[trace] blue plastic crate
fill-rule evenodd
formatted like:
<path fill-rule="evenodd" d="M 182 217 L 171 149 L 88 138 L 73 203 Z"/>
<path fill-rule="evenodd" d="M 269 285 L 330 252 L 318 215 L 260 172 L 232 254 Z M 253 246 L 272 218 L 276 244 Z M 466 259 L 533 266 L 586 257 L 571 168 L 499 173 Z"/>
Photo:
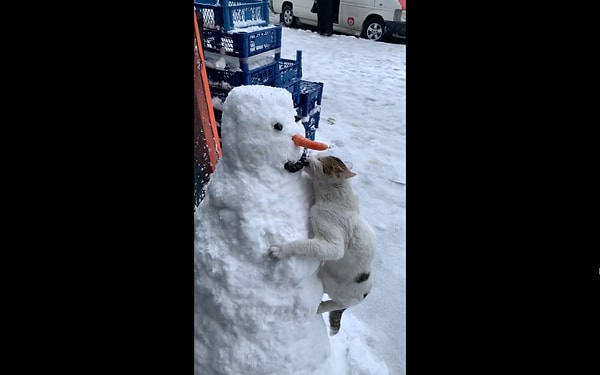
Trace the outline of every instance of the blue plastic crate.
<path fill-rule="evenodd" d="M 279 87 L 287 87 L 296 82 L 300 81 L 302 77 L 302 70 L 301 63 L 302 53 L 299 49 L 296 56 L 296 60 L 280 59 L 278 67 L 279 71 L 277 75 L 276 86 Z"/>
<path fill-rule="evenodd" d="M 222 111 L 222 107 L 225 100 L 230 90 L 231 89 L 225 89 L 221 87 L 213 87 L 211 86 L 209 87 L 214 111 L 215 111 L 215 118 L 216 116 L 216 111 Z M 220 122 L 220 118 L 216 121 Z"/>
<path fill-rule="evenodd" d="M 314 82 L 302 80 L 300 83 L 300 89 L 298 106 L 300 109 L 299 116 L 307 116 L 316 106 L 321 104 L 324 83 L 320 82 Z"/>
<path fill-rule="evenodd" d="M 210 86 L 210 91 L 214 109 L 218 110 L 222 110 L 222 106 L 230 90 L 222 87 Z M 298 113 L 297 105 L 300 95 L 300 82 L 296 82 L 285 88 L 291 93 L 295 109 Z"/>
<path fill-rule="evenodd" d="M 230 90 L 219 87 L 212 87 L 211 85 L 210 89 L 211 97 L 213 98 L 217 98 L 224 102 Z"/>
<path fill-rule="evenodd" d="M 194 0 L 194 7 L 203 14 L 203 30 L 208 29 L 221 29 L 225 31 L 252 26 L 267 26 L 270 22 L 269 17 L 268 0 L 264 1 L 250 0 Z"/>
<path fill-rule="evenodd" d="M 293 103 L 296 108 L 300 100 L 300 89 L 301 85 L 300 81 L 298 81 L 292 83 L 285 87 L 292 95 Z"/>
<path fill-rule="evenodd" d="M 206 70 L 210 87 L 219 87 L 228 90 L 232 89 L 234 87 L 245 85 L 259 85 L 274 86 L 276 82 L 276 76 L 278 71 L 277 66 L 278 62 L 276 61 L 248 71 L 234 70 L 224 70 L 211 68 L 207 67 Z"/>
<path fill-rule="evenodd" d="M 272 25 L 261 29 L 253 31 L 234 30 L 229 32 L 218 30 L 212 30 L 208 29 L 203 31 L 202 41 L 204 51 L 223 54 L 234 57 L 239 59 L 238 65 L 243 70 L 248 70 L 253 61 L 261 57 L 262 54 L 268 54 L 274 56 L 274 60 L 279 60 L 281 51 L 282 25 Z"/>
<path fill-rule="evenodd" d="M 320 111 L 315 111 L 314 113 L 309 116 L 304 116 L 302 119 L 302 123 L 304 127 L 306 136 L 304 137 L 314 140 L 314 135 L 316 131 L 318 128 L 320 117 Z M 312 138 L 308 137 L 311 136 Z"/>
<path fill-rule="evenodd" d="M 315 135 L 316 131 L 306 131 L 305 136 L 305 138 L 309 139 L 314 141 L 315 139 Z"/>

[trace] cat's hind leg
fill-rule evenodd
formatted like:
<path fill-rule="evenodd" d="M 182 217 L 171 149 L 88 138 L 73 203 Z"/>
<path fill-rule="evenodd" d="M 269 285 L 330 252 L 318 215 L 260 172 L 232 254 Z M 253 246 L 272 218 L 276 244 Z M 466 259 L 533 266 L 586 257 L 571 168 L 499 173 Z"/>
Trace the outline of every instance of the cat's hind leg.
<path fill-rule="evenodd" d="M 330 336 L 337 334 L 340 329 L 341 325 L 341 321 L 342 315 L 345 310 L 346 309 L 342 309 L 340 310 L 335 310 L 330 312 L 329 315 L 330 329 L 330 333 L 329 331 Z"/>

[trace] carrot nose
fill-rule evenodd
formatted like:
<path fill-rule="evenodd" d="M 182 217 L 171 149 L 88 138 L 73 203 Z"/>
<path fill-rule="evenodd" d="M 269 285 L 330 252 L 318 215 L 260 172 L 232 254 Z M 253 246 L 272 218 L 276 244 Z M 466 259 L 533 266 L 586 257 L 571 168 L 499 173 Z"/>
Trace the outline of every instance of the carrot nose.
<path fill-rule="evenodd" d="M 323 151 L 328 149 L 328 145 L 324 143 L 319 142 L 310 140 L 299 134 L 297 134 L 292 137 L 294 144 L 300 147 L 302 147 L 320 151 Z"/>

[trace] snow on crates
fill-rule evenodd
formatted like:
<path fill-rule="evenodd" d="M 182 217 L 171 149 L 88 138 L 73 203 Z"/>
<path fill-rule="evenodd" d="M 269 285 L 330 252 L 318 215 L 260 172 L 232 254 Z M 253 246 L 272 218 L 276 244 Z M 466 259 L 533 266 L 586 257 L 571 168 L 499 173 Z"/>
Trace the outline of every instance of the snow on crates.
<path fill-rule="evenodd" d="M 206 29 L 203 31 L 202 42 L 207 63 L 215 63 L 220 59 L 224 60 L 226 66 L 231 69 L 240 69 L 246 71 L 271 62 L 280 60 L 281 49 L 282 25 L 271 25 L 266 27 L 251 27 L 229 31 Z"/>
<path fill-rule="evenodd" d="M 194 0 L 194 5 L 197 10 L 201 11 L 203 18 L 203 28 L 229 31 L 238 28 L 253 26 L 265 26 L 269 24 L 269 17 L 268 0 L 264 1 L 250 0 Z"/>

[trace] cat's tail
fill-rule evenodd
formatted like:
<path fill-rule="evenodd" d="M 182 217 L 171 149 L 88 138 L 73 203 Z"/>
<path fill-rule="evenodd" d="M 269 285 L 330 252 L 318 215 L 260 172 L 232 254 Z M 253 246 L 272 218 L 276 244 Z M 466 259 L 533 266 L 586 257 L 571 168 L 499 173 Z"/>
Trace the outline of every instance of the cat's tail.
<path fill-rule="evenodd" d="M 344 309 L 331 311 L 329 314 L 330 330 L 329 334 L 332 336 L 338 333 L 341 327 L 341 319 L 342 315 L 345 310 L 345 307 Z"/>

